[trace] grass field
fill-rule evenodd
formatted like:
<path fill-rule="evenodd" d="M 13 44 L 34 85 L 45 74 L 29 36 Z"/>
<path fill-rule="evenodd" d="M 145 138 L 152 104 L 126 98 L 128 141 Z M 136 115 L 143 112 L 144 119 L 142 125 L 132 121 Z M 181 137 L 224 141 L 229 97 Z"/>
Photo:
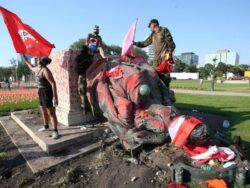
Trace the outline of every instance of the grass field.
<path fill-rule="evenodd" d="M 177 92 L 176 97 L 177 101 L 176 106 L 181 109 L 196 109 L 200 111 L 223 116 L 227 118 L 231 122 L 231 126 L 226 133 L 227 137 L 231 138 L 236 135 L 241 136 L 246 143 L 248 148 L 250 148 L 250 131 L 249 133 L 250 125 L 250 97 L 243 97 L 221 96 L 204 95 L 186 94 L 178 94 Z"/>
<path fill-rule="evenodd" d="M 7 102 L 0 105 L 0 112 L 2 113 L 15 111 L 19 110 L 23 110 L 28 109 L 37 108 L 39 104 L 38 103 L 38 99 L 36 99 L 32 101 L 25 101 L 14 103 L 9 103 Z"/>
<path fill-rule="evenodd" d="M 2 89 L 0 91 L 0 115 L 8 114 L 9 112 L 19 110 L 34 108 L 38 106 L 38 93 L 36 88 L 32 88 L 30 89 L 14 89 L 10 90 Z"/>
<path fill-rule="evenodd" d="M 238 135 L 242 136 L 243 139 L 250 143 L 250 134 L 247 129 L 250 129 L 250 97 L 243 97 L 221 96 L 204 95 L 186 94 L 180 94 L 176 94 L 177 101 L 176 106 L 182 109 L 196 109 L 200 111 L 214 114 L 221 115 L 227 118 L 231 122 L 232 126 L 228 132 L 231 136 Z M 0 112 L 7 112 L 26 109 L 34 108 L 38 107 L 38 99 L 34 99 L 36 100 L 23 102 L 13 103 L 4 103 L 0 105 Z"/>
<path fill-rule="evenodd" d="M 231 125 L 227 130 L 226 135 L 229 138 L 233 138 L 233 136 L 241 136 L 248 149 L 248 159 L 250 159 L 250 155 L 249 151 L 250 145 L 250 131 L 249 133 L 250 125 L 250 97 L 240 97 L 208 95 L 183 94 L 182 94 L 176 93 L 176 97 L 177 101 L 176 104 L 177 108 L 189 110 L 196 109 L 203 112 L 219 115 L 223 116 L 230 121 Z M 38 98 L 29 102 L 29 101 L 13 103 L 4 103 L 0 105 L 0 117 L 2 113 L 19 110 L 34 108 L 38 107 Z M 176 85 L 180 84 L 180 86 L 186 83 L 188 85 L 193 87 L 195 81 L 174 81 L 171 83 Z M 231 89 L 233 88 L 233 92 L 240 91 L 246 91 L 243 86 L 236 85 L 232 85 Z M 196 184 L 192 184 L 188 186 L 196 188 L 201 186 Z M 205 86 L 209 88 L 209 82 L 205 82 L 203 86 L 205 91 Z M 231 88 L 226 88 L 230 86 L 225 86 L 226 92 Z M 237 188 L 237 185 L 230 186 Z M 186 89 L 192 89 L 191 87 Z M 224 88 L 220 86 L 221 89 Z"/>
<path fill-rule="evenodd" d="M 202 85 L 200 85 L 199 80 L 172 80 L 170 84 L 170 86 L 171 88 L 182 89 L 203 90 L 211 90 L 211 81 L 204 80 Z M 239 84 L 221 83 L 215 83 L 215 87 L 214 85 L 215 91 L 223 91 L 240 92 L 250 92 L 250 84 L 246 83 L 247 84 Z"/>

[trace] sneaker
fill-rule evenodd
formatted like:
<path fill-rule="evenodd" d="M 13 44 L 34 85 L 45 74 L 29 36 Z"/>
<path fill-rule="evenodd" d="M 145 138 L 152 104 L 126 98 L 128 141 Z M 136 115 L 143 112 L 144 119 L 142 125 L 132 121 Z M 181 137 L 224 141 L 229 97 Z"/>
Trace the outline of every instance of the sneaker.
<path fill-rule="evenodd" d="M 41 132 L 49 130 L 49 128 L 48 128 L 43 127 L 37 130 L 40 132 Z"/>
<path fill-rule="evenodd" d="M 59 137 L 59 135 L 57 131 L 53 131 L 52 134 L 52 138 L 54 139 L 58 139 Z"/>

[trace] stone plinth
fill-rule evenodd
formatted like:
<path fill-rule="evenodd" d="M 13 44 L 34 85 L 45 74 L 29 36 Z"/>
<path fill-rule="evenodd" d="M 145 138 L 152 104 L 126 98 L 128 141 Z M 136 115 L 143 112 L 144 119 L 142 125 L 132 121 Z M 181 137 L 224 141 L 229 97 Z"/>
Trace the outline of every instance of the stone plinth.
<path fill-rule="evenodd" d="M 21 128 L 21 125 L 16 123 L 10 116 L 0 117 L 0 126 L 2 125 L 9 136 L 18 149 L 21 154 L 24 158 L 31 169 L 33 173 L 36 173 L 52 167 L 75 157 L 89 153 L 99 149 L 103 141 L 94 141 L 92 137 L 91 140 L 93 142 L 86 142 L 82 141 L 79 143 L 75 143 L 72 145 L 65 145 L 65 142 L 68 136 L 64 134 L 61 138 L 55 142 L 61 142 L 61 145 L 65 146 L 63 151 L 53 154 L 48 154 L 48 150 L 44 151 L 37 143 L 37 140 L 34 140 L 26 129 Z M 39 141 L 45 143 L 53 141 L 53 138 L 48 137 L 44 140 Z M 33 133 L 42 139 L 41 133 Z M 72 129 L 76 127 L 65 127 L 64 128 Z M 67 130 L 62 130 L 62 133 L 66 131 Z M 99 132 L 95 132 L 94 134 L 94 135 Z M 33 125 L 30 125 L 31 129 Z"/>
<path fill-rule="evenodd" d="M 57 87 L 57 91 L 59 104 L 56 110 L 57 117 L 59 122 L 67 126 L 79 124 L 90 121 L 95 120 L 91 113 L 86 114 L 88 115 L 83 115 L 80 105 L 80 98 L 78 92 L 78 80 L 77 65 L 75 61 L 78 51 L 71 50 L 63 50 L 55 53 L 50 56 L 52 63 L 48 66 L 53 74 Z"/>
<path fill-rule="evenodd" d="M 40 147 L 41 149 L 49 154 L 55 153 L 71 146 L 77 145 L 78 143 L 82 143 L 87 144 L 92 142 L 97 139 L 103 134 L 103 130 L 104 124 L 92 124 L 93 128 L 79 129 L 82 127 L 78 126 L 67 127 L 58 123 L 58 129 L 60 137 L 59 139 L 52 139 L 51 136 L 53 129 L 42 132 L 37 131 L 43 126 L 42 118 L 41 120 L 40 115 L 32 113 L 32 110 L 25 110 L 21 111 L 12 112 L 11 115 L 12 119 L 35 141 Z"/>

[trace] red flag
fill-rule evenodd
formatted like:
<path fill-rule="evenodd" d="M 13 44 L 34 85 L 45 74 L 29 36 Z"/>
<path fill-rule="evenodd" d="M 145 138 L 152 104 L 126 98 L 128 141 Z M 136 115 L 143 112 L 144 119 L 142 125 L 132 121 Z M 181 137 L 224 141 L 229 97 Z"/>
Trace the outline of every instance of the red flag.
<path fill-rule="evenodd" d="M 2 7 L 0 7 L 0 12 L 2 15 L 5 23 L 12 39 L 15 48 L 17 53 L 29 54 L 33 56 L 39 57 L 40 56 L 49 56 L 50 53 L 52 49 L 56 47 L 45 39 L 38 33 L 32 28 L 28 25 L 24 24 L 19 17 L 15 14 Z"/>

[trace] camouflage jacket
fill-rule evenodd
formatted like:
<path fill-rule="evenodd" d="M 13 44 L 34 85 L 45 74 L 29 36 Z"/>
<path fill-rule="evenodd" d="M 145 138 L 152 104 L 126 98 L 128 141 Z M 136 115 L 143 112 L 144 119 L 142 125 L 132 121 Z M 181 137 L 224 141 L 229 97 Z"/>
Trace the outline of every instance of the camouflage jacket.
<path fill-rule="evenodd" d="M 139 42 L 136 43 L 136 46 L 142 48 L 150 45 L 151 44 L 153 45 L 154 51 L 154 55 L 153 66 L 157 66 L 161 63 L 162 59 L 166 54 L 168 52 L 173 52 L 175 48 L 176 47 L 171 34 L 169 30 L 167 28 L 161 27 L 160 26 L 159 32 L 155 33 L 153 32 L 146 40 Z"/>

